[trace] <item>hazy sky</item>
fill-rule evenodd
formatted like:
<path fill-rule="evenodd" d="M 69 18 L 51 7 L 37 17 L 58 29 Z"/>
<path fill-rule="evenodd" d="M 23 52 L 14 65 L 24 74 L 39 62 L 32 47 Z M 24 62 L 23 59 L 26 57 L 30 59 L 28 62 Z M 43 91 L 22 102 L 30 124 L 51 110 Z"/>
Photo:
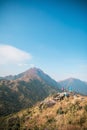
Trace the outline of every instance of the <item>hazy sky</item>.
<path fill-rule="evenodd" d="M 40 68 L 54 78 L 54 79 L 59 80 L 65 79 L 71 77 L 79 78 L 79 79 L 87 81 L 87 4 L 86 0 L 73 0 L 38 0 L 0 0 L 0 76 L 2 76 L 12 74 L 17 74 L 26 70 L 33 66 Z"/>

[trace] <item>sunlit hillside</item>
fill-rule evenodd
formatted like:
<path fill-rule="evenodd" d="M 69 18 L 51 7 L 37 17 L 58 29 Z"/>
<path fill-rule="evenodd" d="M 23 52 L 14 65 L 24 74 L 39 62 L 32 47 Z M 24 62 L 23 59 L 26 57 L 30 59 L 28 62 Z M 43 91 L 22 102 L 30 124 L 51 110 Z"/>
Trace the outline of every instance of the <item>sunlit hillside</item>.
<path fill-rule="evenodd" d="M 87 130 L 87 98 L 86 96 L 76 95 L 72 95 L 71 93 L 69 97 L 64 96 L 63 98 L 58 97 L 58 94 L 55 95 L 51 96 L 50 96 L 43 101 L 38 103 L 30 109 L 26 109 L 21 111 L 17 113 L 6 117 L 0 118 L 0 127 L 3 128 L 4 126 L 5 130 L 25 130 Z"/>

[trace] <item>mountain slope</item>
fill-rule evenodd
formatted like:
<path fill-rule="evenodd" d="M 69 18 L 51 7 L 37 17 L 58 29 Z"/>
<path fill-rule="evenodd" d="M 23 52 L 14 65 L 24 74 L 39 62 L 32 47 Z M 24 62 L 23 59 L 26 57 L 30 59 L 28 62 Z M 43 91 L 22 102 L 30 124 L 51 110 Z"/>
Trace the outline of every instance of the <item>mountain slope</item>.
<path fill-rule="evenodd" d="M 10 114 L 11 113 L 16 112 L 24 108 L 30 107 L 37 102 L 42 100 L 49 95 L 58 91 L 60 91 L 58 87 L 59 85 L 56 81 L 52 79 L 42 71 L 41 70 L 36 68 L 33 68 L 16 76 L 17 77 L 16 80 L 11 80 L 1 79 L 0 82 L 0 114 L 1 116 Z"/>
<path fill-rule="evenodd" d="M 75 90 L 76 92 L 84 95 L 87 95 L 87 83 L 78 79 L 73 78 L 69 78 L 69 79 L 64 80 L 60 82 L 59 82 L 61 86 L 67 88 L 71 86 L 74 92 Z"/>
<path fill-rule="evenodd" d="M 0 118 L 0 128 L 2 129 L 9 130 L 7 129 L 28 130 L 87 130 L 87 97 L 79 95 L 75 96 L 70 95 L 69 97 L 65 97 L 61 100 L 59 100 L 55 101 L 54 99 L 55 95 L 51 95 L 41 102 L 37 103 L 36 105 L 31 108 L 28 108 L 12 115 L 8 115 L 10 116 Z"/>

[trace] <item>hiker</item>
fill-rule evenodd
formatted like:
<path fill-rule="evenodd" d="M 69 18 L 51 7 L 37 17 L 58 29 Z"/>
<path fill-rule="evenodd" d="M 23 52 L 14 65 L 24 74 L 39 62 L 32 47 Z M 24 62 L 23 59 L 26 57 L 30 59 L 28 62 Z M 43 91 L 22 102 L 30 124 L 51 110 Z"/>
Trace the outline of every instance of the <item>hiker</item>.
<path fill-rule="evenodd" d="M 62 91 L 64 92 L 64 87 L 62 87 Z"/>
<path fill-rule="evenodd" d="M 72 91 L 72 89 L 71 85 L 68 89 L 68 90 L 71 94 Z"/>

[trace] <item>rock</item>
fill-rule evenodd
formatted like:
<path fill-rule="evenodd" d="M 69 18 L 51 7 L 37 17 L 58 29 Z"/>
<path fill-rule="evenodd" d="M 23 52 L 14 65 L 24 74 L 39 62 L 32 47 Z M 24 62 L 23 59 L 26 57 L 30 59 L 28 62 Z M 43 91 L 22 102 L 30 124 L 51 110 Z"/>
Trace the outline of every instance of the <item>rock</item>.
<path fill-rule="evenodd" d="M 50 107 L 56 104 L 57 103 L 53 100 L 49 100 L 48 103 L 47 101 L 45 105 L 48 107 Z"/>
<path fill-rule="evenodd" d="M 56 101 L 50 99 L 50 100 L 45 101 L 41 102 L 39 108 L 41 109 L 45 108 L 50 107 L 56 104 Z"/>
<path fill-rule="evenodd" d="M 63 93 L 58 93 L 53 99 L 54 101 L 61 100 L 65 97 L 65 94 Z"/>

